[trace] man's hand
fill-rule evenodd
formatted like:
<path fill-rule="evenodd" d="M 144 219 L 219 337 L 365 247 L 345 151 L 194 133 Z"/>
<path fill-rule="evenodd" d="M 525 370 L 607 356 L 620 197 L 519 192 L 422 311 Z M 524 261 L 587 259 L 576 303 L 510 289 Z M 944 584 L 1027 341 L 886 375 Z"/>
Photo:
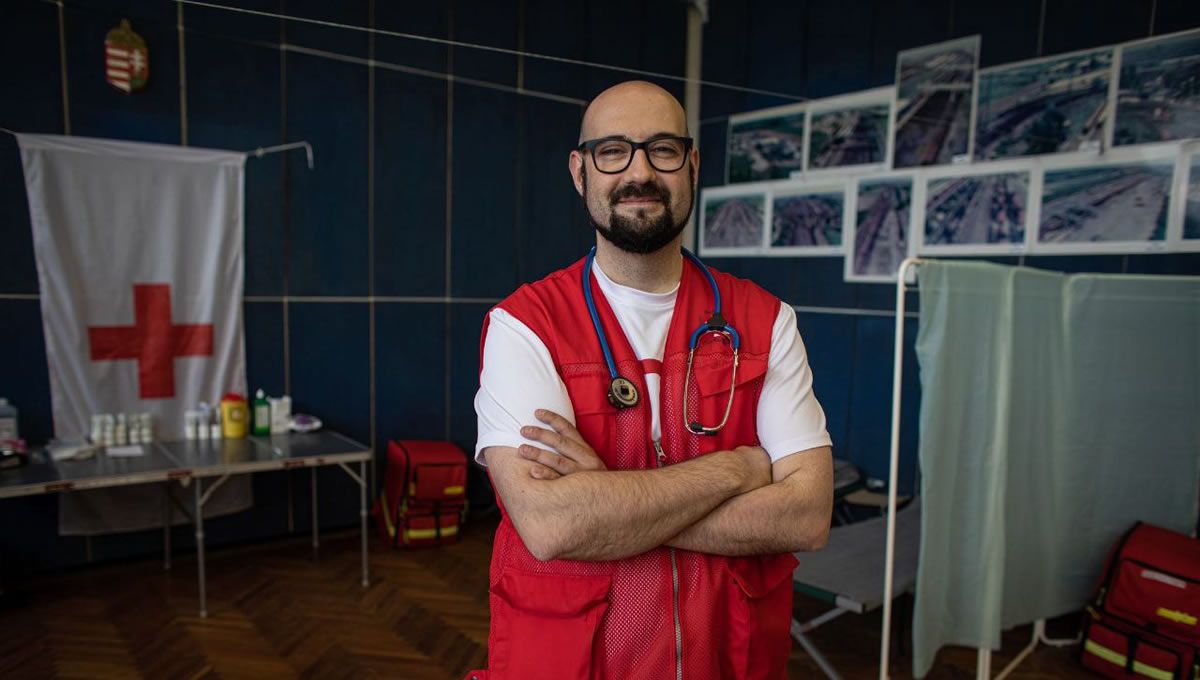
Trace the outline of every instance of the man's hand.
<path fill-rule="evenodd" d="M 551 411 L 540 409 L 535 412 L 535 417 L 553 429 L 548 429 L 531 426 L 522 427 L 521 436 L 537 441 L 551 450 L 547 451 L 524 443 L 518 449 L 518 454 L 521 458 L 536 463 L 530 469 L 530 477 L 548 480 L 576 472 L 606 470 L 604 463 L 573 425 L 564 417 Z"/>

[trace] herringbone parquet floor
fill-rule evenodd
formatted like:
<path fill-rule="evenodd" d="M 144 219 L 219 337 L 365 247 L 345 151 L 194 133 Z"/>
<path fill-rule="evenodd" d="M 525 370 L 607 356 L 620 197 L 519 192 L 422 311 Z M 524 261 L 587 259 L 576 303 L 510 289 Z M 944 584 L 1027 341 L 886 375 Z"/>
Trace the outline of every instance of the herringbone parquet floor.
<path fill-rule="evenodd" d="M 209 558 L 209 618 L 197 616 L 194 558 L 178 555 L 173 570 L 165 573 L 159 561 L 103 566 L 37 578 L 19 585 L 18 592 L 0 612 L 0 678 L 349 678 L 456 679 L 485 662 L 488 623 L 487 570 L 495 516 L 469 522 L 460 545 L 436 550 L 394 552 L 372 537 L 370 588 L 359 587 L 358 531 L 343 531 L 324 536 L 320 559 L 313 561 L 307 539 L 295 538 L 260 546 L 214 551 Z M 844 616 L 813 632 L 812 637 L 847 678 L 875 678 L 880 625 L 876 616 Z M 1072 662 L 1069 650 L 1040 649 L 1023 664 L 1014 678 L 1088 677 Z M 974 651 L 944 650 L 930 679 L 974 678 Z M 1005 652 L 994 655 L 993 668 L 998 671 L 1027 640 L 1028 626 L 1005 635 Z M 794 647 L 790 669 L 792 678 L 820 677 L 819 671 L 799 646 Z M 822 604 L 798 599 L 799 614 L 810 617 L 823 610 Z M 909 658 L 897 658 L 895 677 L 908 677 Z"/>

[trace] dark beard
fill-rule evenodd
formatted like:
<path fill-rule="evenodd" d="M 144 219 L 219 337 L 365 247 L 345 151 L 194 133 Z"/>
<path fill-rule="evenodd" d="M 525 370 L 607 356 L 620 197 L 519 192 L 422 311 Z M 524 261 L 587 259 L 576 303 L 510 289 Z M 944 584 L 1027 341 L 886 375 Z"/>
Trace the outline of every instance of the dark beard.
<path fill-rule="evenodd" d="M 672 218 L 670 193 L 666 188 L 654 183 L 638 185 L 627 185 L 613 192 L 609 197 L 610 205 L 613 209 L 610 213 L 610 224 L 606 226 L 598 223 L 587 206 L 588 190 L 586 166 L 582 174 L 585 207 L 590 225 L 619 250 L 635 254 L 647 254 L 655 252 L 670 244 L 684 229 L 690 217 L 693 202 L 689 201 L 687 214 L 677 223 Z M 638 211 L 637 218 L 630 219 L 616 213 L 615 209 L 620 200 L 632 197 L 650 197 L 659 199 L 664 205 L 663 214 L 647 224 L 644 220 L 644 211 Z"/>

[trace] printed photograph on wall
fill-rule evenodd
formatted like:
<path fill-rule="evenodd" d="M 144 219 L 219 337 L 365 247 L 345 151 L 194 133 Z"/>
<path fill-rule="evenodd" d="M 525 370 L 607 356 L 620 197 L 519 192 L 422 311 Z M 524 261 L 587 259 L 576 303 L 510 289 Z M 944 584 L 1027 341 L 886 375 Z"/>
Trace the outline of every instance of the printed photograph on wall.
<path fill-rule="evenodd" d="M 975 151 L 975 160 L 990 160 L 1061 152 L 1098 150 L 1101 146 L 1108 106 L 1113 60 L 1113 49 L 1106 48 L 982 70 L 979 74 Z"/>
<path fill-rule="evenodd" d="M 773 192 L 772 224 L 770 246 L 772 254 L 837 254 L 842 252 L 845 203 L 844 186 L 777 187 Z"/>
<path fill-rule="evenodd" d="M 1117 146 L 1200 137 L 1200 29 L 1139 42 L 1121 47 L 1119 85 L 1112 143 Z"/>
<path fill-rule="evenodd" d="M 1175 162 L 1173 158 L 1054 169 L 1047 169 L 1044 174 L 1037 242 L 1038 246 L 1054 246 L 1054 250 L 1066 252 L 1099 252 L 1090 246 L 1118 243 L 1160 242 L 1165 239 Z"/>
<path fill-rule="evenodd" d="M 969 158 L 971 113 L 980 40 L 978 35 L 900 52 L 898 56 L 896 81 L 897 93 L 894 133 L 894 167 L 902 168 L 963 162 Z"/>
<path fill-rule="evenodd" d="M 746 114 L 731 116 L 729 123 L 727 163 L 727 184 L 786 178 L 793 172 L 801 172 L 803 164 L 803 142 L 806 112 L 803 105 L 793 105 Z"/>
<path fill-rule="evenodd" d="M 893 88 L 880 88 L 866 92 L 811 102 L 807 171 L 869 165 L 884 165 L 887 160 L 887 149 Z"/>
<path fill-rule="evenodd" d="M 926 186 L 922 238 L 918 251 L 923 253 L 952 252 L 959 254 L 1009 252 L 1020 248 L 1025 243 L 1030 181 L 1030 172 L 1022 171 L 929 178 Z"/>
<path fill-rule="evenodd" d="M 911 217 L 912 177 L 863 179 L 858 184 L 850 254 L 847 259 L 846 280 L 877 281 L 894 281 L 900 264 L 908 253 L 908 233 Z"/>
<path fill-rule="evenodd" d="M 766 225 L 769 200 L 767 191 L 763 188 L 718 187 L 705 190 L 702 196 L 701 235 L 700 247 L 703 253 L 721 255 L 756 254 L 763 250 L 766 233 Z"/>

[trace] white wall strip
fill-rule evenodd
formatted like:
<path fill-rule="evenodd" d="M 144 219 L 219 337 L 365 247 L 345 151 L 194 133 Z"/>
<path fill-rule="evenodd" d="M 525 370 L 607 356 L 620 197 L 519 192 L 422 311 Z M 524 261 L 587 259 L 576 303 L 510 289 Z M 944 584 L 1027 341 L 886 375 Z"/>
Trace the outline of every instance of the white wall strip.
<path fill-rule="evenodd" d="M 63 119 L 63 135 L 71 135 L 70 110 L 69 100 L 68 73 L 67 65 L 64 9 L 62 0 L 56 1 L 57 9 L 60 65 L 60 78 L 62 95 Z"/>

